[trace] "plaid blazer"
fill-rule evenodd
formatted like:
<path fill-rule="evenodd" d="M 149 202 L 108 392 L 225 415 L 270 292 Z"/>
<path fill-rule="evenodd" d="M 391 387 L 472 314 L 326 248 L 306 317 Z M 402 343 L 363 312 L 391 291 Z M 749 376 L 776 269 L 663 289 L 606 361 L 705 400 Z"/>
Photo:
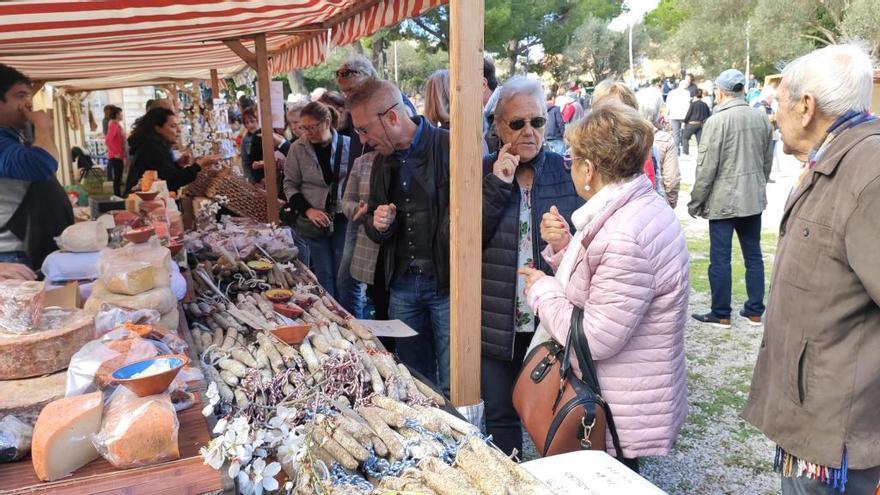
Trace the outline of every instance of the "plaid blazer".
<path fill-rule="evenodd" d="M 380 248 L 378 244 L 368 238 L 364 230 L 363 222 L 369 217 L 365 215 L 355 222 L 353 218 L 360 202 L 369 203 L 370 189 L 370 181 L 373 165 L 379 155 L 374 151 L 357 158 L 354 162 L 348 177 L 346 188 L 343 195 L 342 208 L 343 213 L 350 221 L 350 228 L 357 228 L 357 238 L 349 274 L 355 279 L 366 284 L 373 284 L 376 265 Z"/>

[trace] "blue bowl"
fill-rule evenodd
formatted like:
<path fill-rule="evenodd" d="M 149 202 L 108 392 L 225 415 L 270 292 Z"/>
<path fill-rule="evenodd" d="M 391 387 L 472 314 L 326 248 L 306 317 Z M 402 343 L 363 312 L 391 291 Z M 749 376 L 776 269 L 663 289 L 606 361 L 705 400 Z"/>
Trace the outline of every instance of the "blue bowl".
<path fill-rule="evenodd" d="M 188 363 L 189 359 L 182 354 L 160 356 L 140 361 L 123 366 L 114 371 L 111 375 L 112 380 L 124 386 L 140 397 L 158 394 L 165 392 L 171 383 L 183 367 Z M 156 362 L 167 361 L 172 369 L 166 371 L 142 377 L 132 377 L 147 369 Z"/>

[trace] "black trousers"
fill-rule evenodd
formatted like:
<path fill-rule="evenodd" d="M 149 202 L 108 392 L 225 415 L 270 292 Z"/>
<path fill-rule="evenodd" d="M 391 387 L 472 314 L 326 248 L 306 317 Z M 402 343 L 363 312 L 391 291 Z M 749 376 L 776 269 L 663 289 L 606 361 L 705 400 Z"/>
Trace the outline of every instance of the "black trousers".
<path fill-rule="evenodd" d="M 683 152 L 685 155 L 689 154 L 689 141 L 692 136 L 696 136 L 697 143 L 699 147 L 699 145 L 701 138 L 703 124 L 687 124 L 682 132 L 682 144 Z"/>
<path fill-rule="evenodd" d="M 124 197 L 122 188 L 123 172 L 124 163 L 122 159 L 114 158 L 110 158 L 107 165 L 108 175 L 112 176 L 114 194 L 120 197 Z"/>
<path fill-rule="evenodd" d="M 516 333 L 514 343 L 514 355 L 512 361 L 503 361 L 483 356 L 481 360 L 481 389 L 485 407 L 486 423 L 487 434 L 492 435 L 493 441 L 505 454 L 511 454 L 514 449 L 522 453 L 522 430 L 519 417 L 513 407 L 512 400 L 512 394 L 517 376 L 522 366 L 525 355 L 534 333 Z"/>

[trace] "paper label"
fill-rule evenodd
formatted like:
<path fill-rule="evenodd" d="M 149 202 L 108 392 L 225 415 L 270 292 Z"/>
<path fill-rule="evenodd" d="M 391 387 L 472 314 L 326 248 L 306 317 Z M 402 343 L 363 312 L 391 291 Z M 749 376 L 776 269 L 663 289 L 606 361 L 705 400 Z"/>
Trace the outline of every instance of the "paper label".
<path fill-rule="evenodd" d="M 355 320 L 360 324 L 368 329 L 375 335 L 379 337 L 385 337 L 402 338 L 415 336 L 419 334 L 400 320 Z"/>
<path fill-rule="evenodd" d="M 558 455 L 526 462 L 519 465 L 548 485 L 559 495 L 666 495 L 664 492 L 603 451 L 587 450 Z"/>

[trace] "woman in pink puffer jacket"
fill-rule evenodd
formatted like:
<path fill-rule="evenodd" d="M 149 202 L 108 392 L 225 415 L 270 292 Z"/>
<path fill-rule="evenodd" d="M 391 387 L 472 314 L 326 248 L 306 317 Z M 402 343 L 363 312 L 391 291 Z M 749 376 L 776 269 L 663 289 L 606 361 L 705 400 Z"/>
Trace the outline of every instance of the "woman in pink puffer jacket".
<path fill-rule="evenodd" d="M 689 264 L 684 234 L 672 209 L 652 188 L 650 181 L 642 172 L 644 159 L 650 153 L 654 129 L 634 110 L 616 102 L 602 103 L 567 132 L 573 159 L 571 174 L 577 191 L 588 202 L 571 216 L 577 232 L 572 237 L 564 220 L 552 209 L 542 218 L 541 235 L 549 243 L 543 254 L 557 274 L 552 278 L 536 270 L 522 269 L 528 289 L 528 300 L 549 336 L 563 344 L 567 341 L 573 306 L 584 308 L 583 327 L 592 352 L 604 398 L 609 404 L 617 427 L 625 463 L 638 471 L 638 457 L 668 454 L 687 415 L 687 397 L 684 342 L 684 327 L 687 316 L 689 289 Z M 608 451 L 614 453 L 608 434 Z"/>

